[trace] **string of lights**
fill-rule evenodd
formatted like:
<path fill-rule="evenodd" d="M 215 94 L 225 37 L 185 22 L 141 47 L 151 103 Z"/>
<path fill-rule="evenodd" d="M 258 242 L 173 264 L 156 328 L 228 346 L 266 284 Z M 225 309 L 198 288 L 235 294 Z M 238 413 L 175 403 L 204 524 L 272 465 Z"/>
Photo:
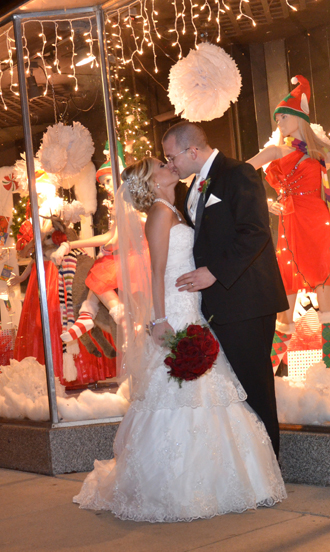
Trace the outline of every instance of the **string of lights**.
<path fill-rule="evenodd" d="M 182 50 L 181 45 L 179 41 L 179 37 L 180 37 L 178 30 L 178 15 L 177 0 L 174 0 L 173 5 L 174 5 L 175 13 L 175 30 L 174 28 L 176 35 L 176 41 L 172 43 L 173 48 L 174 47 L 178 45 L 180 51 L 179 54 L 179 59 L 183 58 L 182 57 Z"/>
<path fill-rule="evenodd" d="M 26 62 L 26 75 L 31 77 L 31 58 L 37 56 L 41 61 L 42 67 L 47 78 L 43 95 L 47 96 L 49 88 L 48 81 L 52 75 L 49 70 L 62 74 L 60 66 L 59 49 L 63 37 L 60 33 L 60 23 L 63 35 L 63 24 L 68 23 L 69 39 L 71 43 L 71 60 L 70 73 L 65 76 L 74 80 L 74 89 L 78 91 L 78 77 L 76 71 L 75 58 L 77 50 L 75 24 L 85 20 L 89 21 L 89 30 L 83 34 L 86 44 L 89 48 L 89 55 L 91 66 L 99 64 L 93 52 L 93 33 L 92 20 L 90 16 L 78 16 L 80 17 L 54 20 L 43 20 L 33 19 L 24 21 L 22 25 L 22 37 L 24 58 Z M 143 55 L 145 46 L 152 49 L 154 62 L 154 72 L 158 72 L 156 48 L 157 44 L 156 40 L 164 39 L 158 28 L 156 2 L 161 0 L 135 0 L 128 5 L 105 13 L 107 22 L 111 25 L 113 31 L 110 37 L 116 51 L 124 64 L 132 63 L 134 71 L 141 72 L 139 65 L 134 57 Z M 198 25 L 206 21 L 211 24 L 214 13 L 217 34 L 216 41 L 220 43 L 220 15 L 226 13 L 231 10 L 237 20 L 244 18 L 248 19 L 255 28 L 257 24 L 250 9 L 244 11 L 244 4 L 248 5 L 251 0 L 240 0 L 238 4 L 230 5 L 228 0 L 214 0 L 214 4 L 209 0 L 203 0 L 199 3 L 195 0 L 182 0 L 179 8 L 179 0 L 172 0 L 173 10 L 173 28 L 165 30 L 176 34 L 171 46 L 178 49 L 177 59 L 182 59 L 182 48 L 179 37 L 186 34 L 189 15 L 195 47 L 198 48 Z M 7 111 L 2 82 L 5 73 L 9 68 L 10 78 L 9 90 L 13 95 L 19 96 L 14 57 L 15 43 L 13 36 L 13 28 L 9 27 L 0 37 L 4 35 L 7 53 L 6 59 L 0 59 L 0 104 Z M 39 34 L 41 41 L 39 52 L 31 56 L 27 36 L 27 29 L 29 25 L 39 22 L 41 30 Z M 128 47 L 122 31 L 124 26 L 128 27 L 134 43 L 134 48 Z M 45 53 L 51 45 L 53 49 L 53 58 L 52 65 L 48 65 Z M 289 0 L 285 0 L 287 6 L 294 11 L 298 10 Z M 49 24 L 54 24 L 54 32 L 50 37 Z M 202 12 L 208 10 L 204 16 Z"/>
<path fill-rule="evenodd" d="M 145 16 L 144 25 L 145 23 L 147 29 L 146 34 L 146 36 L 148 36 L 147 42 L 148 46 L 151 46 L 153 51 L 154 63 L 154 69 L 157 74 L 158 70 L 157 61 L 157 56 L 155 50 L 155 46 L 151 33 L 151 28 L 149 14 L 147 8 L 147 0 L 144 0 L 143 8 L 144 10 Z M 160 36 L 158 32 L 157 34 Z"/>
<path fill-rule="evenodd" d="M 201 11 L 202 11 L 207 7 L 209 11 L 209 14 L 207 18 L 207 21 L 210 22 L 212 18 L 212 12 L 211 5 L 210 5 L 208 0 L 205 0 L 205 2 L 201 7 Z"/>
<path fill-rule="evenodd" d="M 216 0 L 217 10 L 217 14 L 216 19 L 218 32 L 216 40 L 218 42 L 220 42 L 220 12 L 223 11 L 220 7 L 220 0 Z"/>
<path fill-rule="evenodd" d="M 52 75 L 48 75 L 47 71 L 47 67 L 45 61 L 44 52 L 45 54 L 45 47 L 47 43 L 47 39 L 45 34 L 44 31 L 44 27 L 43 22 L 40 22 L 42 32 L 38 35 L 42 38 L 42 48 L 41 52 L 36 53 L 41 59 L 43 66 L 44 71 L 46 76 L 47 76 L 45 89 L 43 93 L 44 96 L 46 96 L 48 91 L 48 78 Z"/>
<path fill-rule="evenodd" d="M 74 89 L 78 91 L 78 80 L 75 61 L 76 53 L 76 43 L 75 24 L 81 25 L 81 20 L 87 20 L 89 23 L 89 30 L 83 34 L 86 44 L 89 48 L 89 55 L 91 66 L 95 64 L 98 68 L 98 63 L 96 58 L 93 53 L 93 44 L 96 39 L 93 38 L 93 28 L 92 17 L 88 16 L 79 17 L 54 20 L 45 20 L 31 19 L 27 20 L 22 23 L 22 37 L 23 55 L 26 66 L 25 72 L 27 77 L 31 76 L 31 64 L 32 58 L 37 57 L 41 62 L 41 67 L 46 77 L 45 88 L 43 92 L 44 97 L 48 94 L 49 86 L 49 80 L 52 76 L 53 72 L 62 73 L 60 66 L 59 51 L 59 47 L 63 38 L 59 31 L 60 23 L 63 33 L 63 24 L 68 23 L 69 39 L 71 43 L 71 49 L 70 53 L 71 57 L 70 73 L 65 76 L 74 79 L 75 83 Z M 4 73 L 9 69 L 10 77 L 10 82 L 9 89 L 12 94 L 19 97 L 17 78 L 15 68 L 16 62 L 14 58 L 15 44 L 15 40 L 13 37 L 13 27 L 9 27 L 4 33 L 0 34 L 0 38 L 5 36 L 5 41 L 7 53 L 7 59 L 0 59 L 0 95 L 2 106 L 6 111 L 8 108 L 4 97 L 3 82 Z M 38 23 L 41 26 L 38 35 L 41 41 L 39 50 L 32 55 L 28 43 L 28 29 L 29 25 Z M 46 51 L 52 45 L 54 59 L 51 66 L 47 61 Z M 50 23 L 54 26 L 54 31 L 52 35 L 49 31 L 49 27 Z M 47 25 L 47 34 L 46 31 L 46 23 Z"/>
<path fill-rule="evenodd" d="M 2 62 L 0 59 L 0 96 L 4 109 L 6 110 L 8 109 L 4 99 L 3 96 L 2 88 L 1 87 L 1 83 L 3 75 L 2 66 Z"/>
<path fill-rule="evenodd" d="M 214 16 L 216 31 L 216 42 L 219 43 L 221 39 L 221 14 L 227 14 L 230 10 L 237 21 L 244 19 L 250 21 L 252 26 L 256 27 L 257 23 L 250 7 L 250 0 L 240 0 L 230 5 L 229 0 L 215 0 L 213 5 L 210 0 L 203 0 L 199 3 L 195 0 L 181 0 L 180 9 L 178 0 L 172 0 L 173 12 L 173 26 L 164 32 L 169 33 L 175 33 L 175 40 L 171 41 L 171 46 L 178 49 L 177 59 L 182 59 L 182 46 L 180 42 L 180 36 L 186 34 L 187 30 L 188 16 L 191 27 L 191 33 L 194 40 L 194 45 L 198 50 L 198 42 L 199 26 L 207 21 L 210 25 Z M 125 26 L 130 28 L 135 45 L 135 49 L 125 48 L 121 32 L 112 34 L 112 39 L 119 39 L 114 47 L 121 50 L 121 58 L 125 64 L 132 63 L 134 71 L 140 71 L 134 59 L 136 55 L 141 56 L 144 52 L 144 45 L 152 48 L 154 57 L 154 72 L 158 72 L 155 48 L 155 39 L 164 39 L 157 27 L 155 18 L 158 14 L 155 8 L 156 0 L 134 0 L 131 4 L 119 8 L 114 11 L 107 11 L 107 19 L 109 23 L 116 21 L 116 26 L 120 29 Z M 141 13 L 132 19 L 131 12 L 132 8 L 137 11 L 139 7 Z M 298 10 L 289 0 L 285 0 L 286 5 L 294 11 Z"/>
<path fill-rule="evenodd" d="M 186 9 L 185 0 L 182 0 L 182 13 L 181 13 L 183 29 L 182 27 L 182 34 L 185 35 L 186 31 L 185 15 Z"/>
<path fill-rule="evenodd" d="M 173 26 L 166 29 L 163 37 L 156 25 L 155 16 L 159 15 L 155 8 L 156 0 L 149 0 L 147 8 L 147 0 L 134 0 L 131 4 L 119 8 L 114 11 L 108 10 L 107 19 L 111 24 L 116 18 L 118 27 L 124 27 L 126 19 L 128 23 L 125 27 L 130 27 L 135 46 L 134 50 L 128 47 L 124 49 L 123 39 L 114 44 L 116 49 L 121 49 L 121 57 L 124 64 L 131 63 L 135 71 L 140 71 L 134 58 L 137 54 L 141 56 L 144 52 L 144 45 L 152 48 L 154 56 L 154 72 L 158 72 L 155 49 L 155 38 L 167 40 L 166 33 L 175 33 L 176 38 L 172 41 L 171 46 L 179 49 L 177 59 L 182 59 L 182 47 L 180 43 L 180 36 L 186 34 L 187 28 L 187 15 L 190 21 L 195 48 L 198 48 L 199 25 L 206 21 L 211 24 L 214 15 L 216 30 L 216 42 L 220 42 L 221 38 L 220 34 L 221 26 L 220 18 L 222 14 L 227 14 L 230 10 L 237 21 L 244 19 L 249 20 L 254 28 L 258 25 L 250 7 L 250 0 L 240 0 L 230 5 L 229 0 L 214 0 L 214 4 L 209 0 L 203 0 L 199 3 L 194 0 L 181 0 L 180 9 L 178 0 L 172 0 L 173 12 Z M 289 0 L 285 0 L 286 5 L 293 11 L 297 11 L 296 7 L 291 4 Z M 131 10 L 136 10 L 140 9 L 140 14 L 131 18 Z M 245 4 L 250 9 L 244 9 Z M 113 33 L 113 39 L 117 39 Z"/>
<path fill-rule="evenodd" d="M 199 17 L 199 14 L 194 14 L 194 8 L 198 8 L 198 4 L 193 4 L 193 0 L 189 0 L 190 6 L 190 11 L 191 21 L 193 28 L 194 40 L 195 48 L 199 47 L 198 46 L 198 42 L 197 41 L 198 37 L 198 33 L 196 25 L 194 20 L 195 20 L 196 17 Z"/>
<path fill-rule="evenodd" d="M 6 111 L 8 108 L 5 101 L 3 96 L 2 83 L 4 72 L 2 69 L 2 65 L 7 66 L 9 63 L 9 59 L 3 59 L 5 60 L 0 60 L 0 95 L 3 106 Z M 4 36 L 6 36 L 7 54 L 9 57 L 8 46 L 8 40 L 7 38 L 12 31 L 13 33 L 13 28 L 11 25 L 11 27 L 1 34 L 0 33 L 0 38 Z"/>
<path fill-rule="evenodd" d="M 131 8 L 131 6 L 129 6 L 129 14 L 128 18 L 129 24 L 128 26 L 130 27 L 134 42 L 135 46 L 135 49 L 133 53 L 131 58 L 132 60 L 132 64 L 133 68 L 136 72 L 140 72 L 142 70 L 138 68 L 137 68 L 134 63 L 134 55 L 137 53 L 143 54 L 143 50 L 140 50 L 140 48 L 138 44 L 137 38 L 134 27 L 132 23 Z"/>
<path fill-rule="evenodd" d="M 8 56 L 8 60 L 5 60 L 5 62 L 8 61 L 10 69 L 10 90 L 14 95 L 19 96 L 19 92 L 18 92 L 12 88 L 18 83 L 14 83 L 14 73 L 13 66 L 14 68 L 13 57 L 13 50 L 17 48 L 11 44 L 15 44 L 15 40 L 10 37 L 9 32 L 6 35 L 6 41 Z"/>
<path fill-rule="evenodd" d="M 237 20 L 242 19 L 240 18 L 245 17 L 249 19 L 254 27 L 256 26 L 256 23 L 254 19 L 250 16 L 244 12 L 243 13 L 242 7 L 244 2 L 249 3 L 249 0 L 240 0 L 239 7 L 239 12 L 240 12 L 238 16 L 237 15 Z"/>

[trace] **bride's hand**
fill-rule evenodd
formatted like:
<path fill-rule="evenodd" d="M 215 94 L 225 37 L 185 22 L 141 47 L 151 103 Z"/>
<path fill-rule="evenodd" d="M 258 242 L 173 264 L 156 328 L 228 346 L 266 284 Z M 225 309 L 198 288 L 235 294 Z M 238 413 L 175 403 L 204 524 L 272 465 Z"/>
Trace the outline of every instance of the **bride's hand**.
<path fill-rule="evenodd" d="M 162 346 L 164 345 L 164 337 L 165 333 L 169 332 L 173 334 L 175 334 L 174 330 L 173 329 L 170 324 L 166 321 L 163 322 L 155 325 L 152 329 L 152 337 L 155 343 L 156 344 Z"/>

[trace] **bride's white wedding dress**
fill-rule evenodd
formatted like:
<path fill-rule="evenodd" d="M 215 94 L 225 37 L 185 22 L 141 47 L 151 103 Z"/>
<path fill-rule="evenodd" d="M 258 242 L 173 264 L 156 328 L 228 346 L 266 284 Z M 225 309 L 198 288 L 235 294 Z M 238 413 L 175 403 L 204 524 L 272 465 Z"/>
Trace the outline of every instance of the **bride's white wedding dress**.
<path fill-rule="evenodd" d="M 163 361 L 168 350 L 161 349 L 149 338 L 146 346 L 145 363 L 147 387 L 144 398 L 133 402 L 119 427 L 114 445 L 115 459 L 108 461 L 95 461 L 95 468 L 87 477 L 79 494 L 74 499 L 82 508 L 111 510 L 115 515 L 125 520 L 160 522 L 186 521 L 254 508 L 260 505 L 271 506 L 286 497 L 284 483 L 267 433 L 261 421 L 245 402 L 246 395 L 221 350 L 215 367 L 197 380 L 183 383 L 181 389 L 175 380 L 168 381 L 167 369 Z M 192 252 L 194 231 L 181 223 L 171 228 L 165 280 L 165 304 L 169 323 L 176 330 L 181 329 L 188 323 L 203 321 L 200 311 L 198 293 L 179 292 L 175 285 L 177 277 L 195 268 Z"/>

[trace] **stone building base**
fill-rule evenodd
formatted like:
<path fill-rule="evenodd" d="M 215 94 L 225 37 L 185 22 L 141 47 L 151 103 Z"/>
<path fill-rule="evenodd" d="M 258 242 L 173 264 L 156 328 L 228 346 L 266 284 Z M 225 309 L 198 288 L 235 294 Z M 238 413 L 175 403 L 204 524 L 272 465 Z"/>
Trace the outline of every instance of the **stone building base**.
<path fill-rule="evenodd" d="M 0 420 L 0 467 L 48 475 L 52 475 L 74 472 L 83 472 L 92 470 L 94 460 L 109 459 L 113 457 L 113 443 L 120 421 L 106 421 L 85 425 L 73 425 L 66 427 L 52 427 L 50 423 L 41 423 L 25 421 L 16 421 Z M 330 485 L 330 428 L 322 426 L 293 426 L 282 424 L 281 431 L 280 464 L 285 482 L 325 486 Z"/>

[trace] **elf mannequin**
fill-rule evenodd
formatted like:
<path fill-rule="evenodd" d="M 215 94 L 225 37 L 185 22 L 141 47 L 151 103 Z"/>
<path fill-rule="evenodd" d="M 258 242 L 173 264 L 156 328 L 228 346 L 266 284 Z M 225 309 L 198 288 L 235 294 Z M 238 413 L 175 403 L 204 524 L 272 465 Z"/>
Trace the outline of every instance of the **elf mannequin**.
<path fill-rule="evenodd" d="M 330 334 L 330 216 L 327 204 L 330 199 L 330 193 L 325 164 L 330 162 L 329 145 L 321 140 L 310 127 L 309 112 L 310 87 L 308 80 L 299 75 L 292 79 L 293 84 L 300 84 L 275 108 L 274 117 L 280 131 L 280 144 L 267 147 L 254 157 L 248 161 L 257 169 L 264 165 L 269 164 L 266 170 L 266 179 L 278 194 L 277 201 L 271 205 L 270 211 L 280 216 L 278 232 L 277 257 L 290 307 L 287 311 L 278 314 L 272 352 L 273 367 L 275 372 L 287 349 L 288 343 L 294 330 L 293 316 L 297 292 L 301 289 L 308 291 L 316 291 L 320 310 L 319 317 L 322 324 L 323 345 L 323 355 L 326 365 L 330 368 L 330 355 L 327 350 L 329 346 Z"/>
<path fill-rule="evenodd" d="M 87 277 L 85 282 L 90 291 L 79 312 L 79 316 L 75 323 L 68 331 L 61 334 L 62 341 L 69 342 L 77 339 L 86 332 L 92 329 L 94 325 L 94 320 L 97 314 L 100 300 L 109 311 L 109 313 L 117 324 L 121 323 L 123 316 L 123 309 L 117 294 L 114 290 L 118 287 L 116 272 L 116 259 L 113 253 L 116 248 L 117 238 L 117 232 L 114 224 L 111 229 L 104 234 L 85 239 L 68 242 L 64 242 L 50 258 L 55 264 L 60 265 L 64 256 L 72 249 L 76 248 L 91 247 L 101 247 L 102 256 L 96 260 Z M 107 202 L 108 206 L 112 206 L 113 200 L 112 173 L 110 161 L 106 161 L 96 173 L 96 177 L 99 183 L 105 186 L 110 198 Z M 104 153 L 108 153 L 105 149 Z"/>

